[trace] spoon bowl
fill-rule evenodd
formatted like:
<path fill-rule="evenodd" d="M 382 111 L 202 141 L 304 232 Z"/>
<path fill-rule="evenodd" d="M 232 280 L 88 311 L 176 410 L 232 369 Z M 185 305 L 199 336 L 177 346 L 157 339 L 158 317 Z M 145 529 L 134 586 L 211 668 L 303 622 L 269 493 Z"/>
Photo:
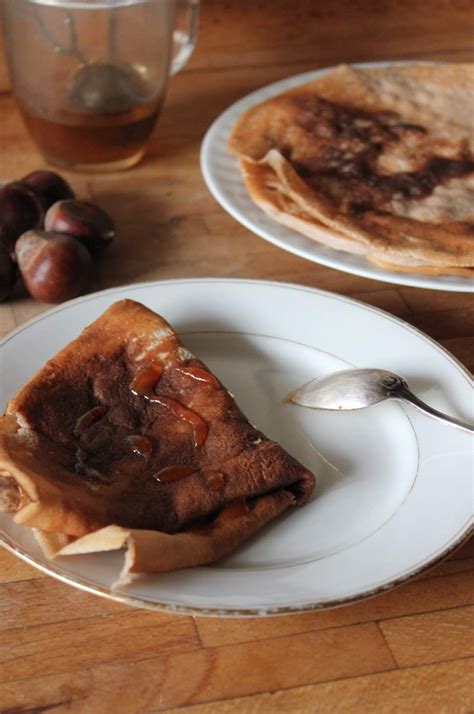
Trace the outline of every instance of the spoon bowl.
<path fill-rule="evenodd" d="M 379 403 L 387 399 L 393 398 L 410 404 L 428 415 L 474 434 L 474 427 L 465 421 L 449 416 L 427 405 L 411 392 L 405 379 L 399 375 L 387 370 L 372 368 L 343 370 L 317 378 L 305 384 L 287 397 L 287 401 L 302 406 L 315 409 L 342 410 L 355 410 L 365 408 Z"/>

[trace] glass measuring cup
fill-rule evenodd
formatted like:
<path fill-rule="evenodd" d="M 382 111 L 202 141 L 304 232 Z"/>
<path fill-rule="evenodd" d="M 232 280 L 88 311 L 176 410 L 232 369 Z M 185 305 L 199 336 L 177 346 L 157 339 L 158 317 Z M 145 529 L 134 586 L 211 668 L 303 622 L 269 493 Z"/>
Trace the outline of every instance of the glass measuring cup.
<path fill-rule="evenodd" d="M 4 0 L 4 26 L 7 57 L 13 91 L 26 124 L 34 140 L 49 163 L 74 170 L 107 171 L 128 168 L 140 160 L 160 112 L 167 88 L 168 77 L 179 71 L 188 60 L 194 48 L 197 29 L 199 0 Z"/>

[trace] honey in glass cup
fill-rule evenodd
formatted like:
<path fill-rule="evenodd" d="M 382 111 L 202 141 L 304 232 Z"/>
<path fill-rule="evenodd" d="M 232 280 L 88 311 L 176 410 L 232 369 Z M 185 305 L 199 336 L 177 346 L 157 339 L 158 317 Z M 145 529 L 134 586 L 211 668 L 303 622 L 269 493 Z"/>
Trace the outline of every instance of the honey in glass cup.
<path fill-rule="evenodd" d="M 189 58 L 194 48 L 196 34 L 199 0 L 4 0 L 5 18 L 4 26 L 7 57 L 13 91 L 28 129 L 43 155 L 49 163 L 72 170 L 106 171 L 127 168 L 137 163 L 143 156 L 146 144 L 161 110 L 169 75 L 178 72 Z"/>

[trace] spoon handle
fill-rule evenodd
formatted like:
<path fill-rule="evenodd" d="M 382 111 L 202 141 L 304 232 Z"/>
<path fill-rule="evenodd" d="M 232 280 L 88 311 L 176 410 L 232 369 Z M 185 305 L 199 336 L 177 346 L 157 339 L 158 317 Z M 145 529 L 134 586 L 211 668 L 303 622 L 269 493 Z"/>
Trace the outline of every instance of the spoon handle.
<path fill-rule="evenodd" d="M 421 400 L 409 390 L 406 388 L 401 390 L 396 394 L 397 398 L 407 402 L 426 414 L 439 420 L 445 422 L 462 429 L 470 433 L 474 433 L 474 426 L 462 420 L 450 416 L 433 408 L 425 403 Z"/>

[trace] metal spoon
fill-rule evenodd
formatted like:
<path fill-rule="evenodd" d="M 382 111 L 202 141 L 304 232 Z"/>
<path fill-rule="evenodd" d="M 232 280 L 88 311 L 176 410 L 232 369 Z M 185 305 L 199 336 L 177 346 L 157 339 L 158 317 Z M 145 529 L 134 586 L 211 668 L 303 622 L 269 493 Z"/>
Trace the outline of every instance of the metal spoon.
<path fill-rule="evenodd" d="M 287 400 L 299 405 L 316 409 L 343 410 L 354 410 L 363 408 L 373 405 L 390 398 L 409 403 L 428 415 L 474 434 L 474 426 L 464 421 L 447 415 L 427 405 L 411 392 L 405 379 L 390 371 L 379 369 L 348 369 L 317 378 L 307 383 L 288 396 Z"/>

